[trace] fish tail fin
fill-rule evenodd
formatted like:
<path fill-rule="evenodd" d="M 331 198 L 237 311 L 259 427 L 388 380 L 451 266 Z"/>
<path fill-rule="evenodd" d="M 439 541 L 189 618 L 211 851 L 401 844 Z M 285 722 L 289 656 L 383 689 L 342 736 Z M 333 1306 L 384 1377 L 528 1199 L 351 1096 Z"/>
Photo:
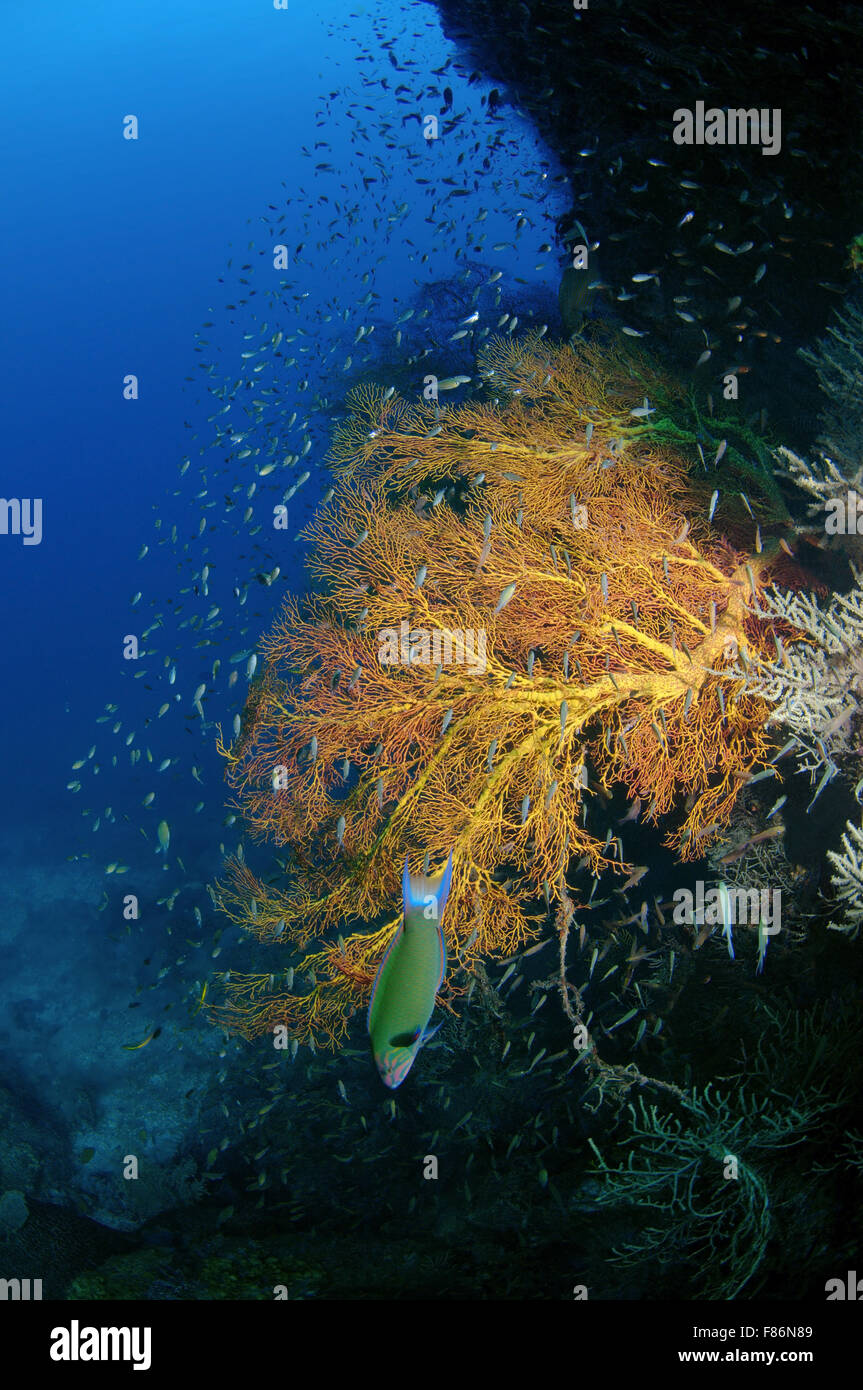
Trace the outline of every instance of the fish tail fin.
<path fill-rule="evenodd" d="M 411 874 L 407 856 L 403 874 L 403 898 L 405 910 L 428 908 L 433 901 L 435 905 L 434 920 L 439 922 L 442 917 L 451 886 L 453 854 L 451 850 L 447 862 L 439 875 L 433 877 L 422 874 Z"/>

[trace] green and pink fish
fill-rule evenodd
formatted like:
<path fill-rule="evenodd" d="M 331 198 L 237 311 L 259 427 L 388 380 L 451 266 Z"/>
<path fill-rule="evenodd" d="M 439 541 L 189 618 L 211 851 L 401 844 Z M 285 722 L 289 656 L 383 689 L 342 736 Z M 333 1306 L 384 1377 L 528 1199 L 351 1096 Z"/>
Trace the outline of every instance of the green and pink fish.
<path fill-rule="evenodd" d="M 452 851 L 445 867 L 437 878 L 410 874 L 407 858 L 403 875 L 404 920 L 377 971 L 368 1011 L 368 1028 L 375 1062 L 383 1083 L 394 1090 L 404 1081 L 420 1048 L 438 1030 L 427 1028 L 446 969 L 446 949 L 442 920 L 452 878 Z"/>

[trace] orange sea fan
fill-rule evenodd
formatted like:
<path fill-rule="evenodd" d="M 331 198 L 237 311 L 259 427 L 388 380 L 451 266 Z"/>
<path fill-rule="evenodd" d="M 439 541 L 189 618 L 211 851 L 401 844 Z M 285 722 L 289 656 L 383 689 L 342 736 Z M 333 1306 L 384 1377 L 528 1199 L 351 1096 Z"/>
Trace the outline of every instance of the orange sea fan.
<path fill-rule="evenodd" d="M 262 646 L 264 675 L 249 705 L 241 737 L 226 753 L 229 783 L 253 834 L 288 851 L 285 886 L 265 884 L 237 859 L 215 894 L 225 913 L 253 934 L 298 956 L 291 990 L 278 977 L 230 976 L 217 1020 L 252 1037 L 282 1022 L 299 1041 L 333 1046 L 366 998 L 380 957 L 398 926 L 402 867 L 455 857 L 446 924 L 450 954 L 465 965 L 483 955 L 508 956 L 529 941 L 566 891 L 566 874 L 574 861 L 595 873 L 625 868 L 585 825 L 585 791 L 591 776 L 628 787 L 655 821 L 688 795 L 687 819 L 668 839 L 682 857 L 696 857 L 727 822 L 741 785 L 768 758 L 767 709 L 735 674 L 738 653 L 766 656 L 771 632 L 750 614 L 748 602 L 769 567 L 768 549 L 748 562 L 686 520 L 694 510 L 685 457 L 655 443 L 646 417 L 632 417 L 653 379 L 642 361 L 630 368 L 615 354 L 506 339 L 487 345 L 479 366 L 502 394 L 498 405 L 465 405 L 440 414 L 367 387 L 353 397 L 355 415 L 338 433 L 334 450 L 341 481 L 309 528 L 316 592 L 302 602 L 291 598 Z M 339 938 L 308 955 L 313 938 Z"/>

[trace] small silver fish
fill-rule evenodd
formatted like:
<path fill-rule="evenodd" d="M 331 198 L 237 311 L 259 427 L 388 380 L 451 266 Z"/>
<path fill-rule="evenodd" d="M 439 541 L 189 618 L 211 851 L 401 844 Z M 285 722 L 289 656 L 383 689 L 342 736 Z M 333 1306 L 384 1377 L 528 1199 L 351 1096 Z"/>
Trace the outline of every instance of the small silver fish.
<path fill-rule="evenodd" d="M 499 613 L 511 601 L 516 589 L 516 583 L 512 582 L 504 588 L 500 595 L 494 610 L 495 614 Z"/>
<path fill-rule="evenodd" d="M 438 389 L 446 391 L 452 390 L 471 381 L 471 377 L 464 375 L 457 375 L 437 380 Z"/>

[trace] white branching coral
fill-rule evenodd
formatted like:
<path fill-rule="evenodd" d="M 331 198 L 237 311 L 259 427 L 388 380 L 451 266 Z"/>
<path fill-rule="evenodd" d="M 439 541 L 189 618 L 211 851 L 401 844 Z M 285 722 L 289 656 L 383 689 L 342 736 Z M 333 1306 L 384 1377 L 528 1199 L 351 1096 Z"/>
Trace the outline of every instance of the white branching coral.
<path fill-rule="evenodd" d="M 842 851 L 828 851 L 828 857 L 835 870 L 831 882 L 835 891 L 837 904 L 843 905 L 844 913 L 842 921 L 829 923 L 830 928 L 844 932 L 852 939 L 856 937 L 863 921 L 863 829 L 848 821 L 841 839 Z"/>
<path fill-rule="evenodd" d="M 773 720 L 791 734 L 787 751 L 795 750 L 800 770 L 808 772 L 812 781 L 819 780 L 811 805 L 852 754 L 860 755 L 860 746 L 854 746 L 863 704 L 863 589 L 859 572 L 854 571 L 857 587 L 845 595 L 834 595 L 825 610 L 813 595 L 771 588 L 759 595 L 758 614 L 778 619 L 796 629 L 804 639 L 788 646 L 780 643 L 776 662 L 750 664 L 744 674 L 749 689 L 775 706 Z M 829 922 L 829 927 L 855 939 L 863 922 L 863 829 L 848 821 L 841 840 L 842 850 L 828 851 L 836 904 L 842 911 L 841 920 Z M 862 777 L 855 789 L 859 799 L 863 786 Z"/>
<path fill-rule="evenodd" d="M 783 446 L 775 452 L 781 471 L 812 499 L 807 507 L 810 516 L 822 515 L 835 503 L 845 504 L 850 491 L 863 492 L 863 299 L 859 295 L 836 310 L 824 336 L 811 348 L 801 349 L 799 355 L 814 369 L 823 394 L 823 406 L 819 419 L 819 434 L 814 446 L 814 461 L 806 460 Z"/>
<path fill-rule="evenodd" d="M 861 749 L 859 743 L 863 694 L 863 580 L 852 563 L 856 587 L 845 595 L 835 595 L 824 609 L 813 595 L 771 588 L 758 596 L 757 612 L 792 626 L 802 639 L 786 647 L 777 639 L 777 661 L 748 667 L 744 674 L 748 688 L 775 705 L 774 721 L 792 734 L 786 751 L 795 750 L 800 768 L 819 781 L 812 801 L 855 754 L 859 776 Z M 852 493 L 863 493 L 863 298 L 859 293 L 836 312 L 823 338 L 799 355 L 814 368 L 824 396 L 814 463 L 783 447 L 776 451 L 781 470 L 809 497 L 808 514 L 823 516 L 828 534 L 846 534 L 859 546 L 855 500 L 853 525 L 847 525 Z M 863 921 L 863 829 L 848 821 L 840 850 L 827 852 L 834 871 L 831 883 L 845 916 L 830 926 L 855 938 Z M 825 520 L 832 514 L 845 518 L 845 525 L 833 528 Z M 862 777 L 855 788 L 858 799 L 863 787 Z"/>
<path fill-rule="evenodd" d="M 771 721 L 790 732 L 801 770 L 809 773 L 812 780 L 820 779 L 813 801 L 840 769 L 840 762 L 850 754 L 856 718 L 863 709 L 863 592 L 860 575 L 855 572 L 858 587 L 846 595 L 834 595 L 826 610 L 813 595 L 771 587 L 760 594 L 755 608 L 761 618 L 775 618 L 795 629 L 805 639 L 785 647 L 780 641 L 775 662 L 748 663 L 748 669 L 737 673 L 745 679 L 748 691 L 770 702 L 776 709 Z"/>
<path fill-rule="evenodd" d="M 814 368 L 823 393 L 824 404 L 820 419 L 820 433 L 816 444 L 819 454 L 832 460 L 844 474 L 849 485 L 861 474 L 863 437 L 863 301 L 859 294 L 844 303 L 842 309 L 836 310 L 823 338 L 812 348 L 803 348 L 799 355 Z"/>
<path fill-rule="evenodd" d="M 807 511 L 809 516 L 823 518 L 837 501 L 845 507 L 850 492 L 863 493 L 863 459 L 850 475 L 847 462 L 841 467 L 830 457 L 819 450 L 815 461 L 806 460 L 782 445 L 776 450 L 776 455 L 783 465 L 781 471 L 814 500 L 808 502 Z"/>

